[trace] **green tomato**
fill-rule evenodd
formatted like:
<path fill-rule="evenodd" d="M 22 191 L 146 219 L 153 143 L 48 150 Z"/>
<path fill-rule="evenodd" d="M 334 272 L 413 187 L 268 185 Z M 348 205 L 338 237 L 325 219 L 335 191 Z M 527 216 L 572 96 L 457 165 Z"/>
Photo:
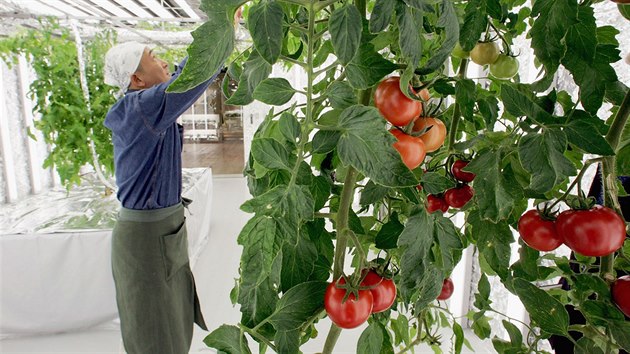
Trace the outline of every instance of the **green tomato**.
<path fill-rule="evenodd" d="M 509 56 L 502 54 L 500 54 L 497 59 L 494 63 L 490 64 L 489 68 L 490 74 L 496 78 L 501 79 L 510 79 L 518 73 L 519 65 L 519 61 L 514 57 Z"/>
<path fill-rule="evenodd" d="M 457 42 L 451 54 L 454 57 L 465 59 L 469 58 L 470 54 L 470 52 L 463 50 L 463 49 L 459 43 L 460 42 Z"/>
<path fill-rule="evenodd" d="M 619 10 L 623 17 L 629 20 L 630 20 L 630 4 L 618 4 L 617 6 Z"/>
<path fill-rule="evenodd" d="M 475 46 L 470 53 L 470 57 L 472 61 L 479 65 L 483 65 L 490 64 L 494 63 L 497 59 L 499 55 L 499 48 L 496 42 L 478 42 Z"/>

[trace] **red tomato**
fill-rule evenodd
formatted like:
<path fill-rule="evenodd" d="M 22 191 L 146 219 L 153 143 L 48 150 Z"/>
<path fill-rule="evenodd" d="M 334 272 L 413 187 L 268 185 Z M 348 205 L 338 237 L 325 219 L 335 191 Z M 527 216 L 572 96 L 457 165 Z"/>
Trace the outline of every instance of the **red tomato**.
<path fill-rule="evenodd" d="M 446 300 L 450 298 L 454 290 L 454 285 L 451 278 L 449 277 L 444 280 L 442 289 L 440 293 L 437 298 L 437 300 Z"/>
<path fill-rule="evenodd" d="M 424 160 L 426 153 L 424 143 L 420 138 L 406 134 L 398 129 L 394 128 L 389 131 L 395 136 L 398 141 L 393 143 L 393 147 L 400 153 L 403 163 L 411 170 L 417 168 Z"/>
<path fill-rule="evenodd" d="M 448 205 L 455 208 L 460 208 L 467 204 L 471 200 L 474 195 L 474 189 L 468 185 L 464 185 L 458 188 L 453 188 L 446 191 L 444 195 L 444 198 Z"/>
<path fill-rule="evenodd" d="M 391 77 L 380 82 L 375 91 L 374 96 L 375 105 L 383 116 L 392 124 L 396 126 L 405 126 L 418 117 L 422 112 L 422 105 L 420 101 L 413 100 L 406 97 L 400 89 L 400 77 Z"/>
<path fill-rule="evenodd" d="M 539 251 L 550 251 L 554 250 L 562 244 L 562 240 L 557 233 L 554 222 L 552 221 L 543 219 L 537 210 L 532 209 L 524 213 L 520 218 L 518 222 L 518 230 L 521 237 L 528 246 Z"/>
<path fill-rule="evenodd" d="M 626 275 L 619 278 L 613 283 L 612 288 L 612 294 L 613 300 L 620 310 L 628 317 L 630 317 L 630 275 Z"/>
<path fill-rule="evenodd" d="M 363 286 L 371 287 L 370 289 L 373 299 L 373 304 L 372 313 L 382 312 L 388 310 L 394 302 L 396 297 L 396 286 L 392 279 L 383 278 L 377 274 L 374 270 L 370 270 L 365 277 L 361 284 Z"/>
<path fill-rule="evenodd" d="M 346 294 L 346 289 L 337 288 L 334 282 L 327 286 L 324 298 L 326 312 L 332 322 L 341 328 L 347 329 L 356 328 L 365 322 L 369 317 L 372 312 L 373 304 L 373 298 L 372 293 L 368 290 L 358 290 L 358 299 L 351 293 L 344 303 L 343 299 Z M 342 285 L 346 283 L 343 278 L 337 282 Z"/>
<path fill-rule="evenodd" d="M 427 118 L 421 117 L 414 122 L 413 131 L 418 132 L 423 130 L 429 127 L 431 128 L 419 137 L 425 144 L 426 152 L 432 152 L 440 148 L 443 144 L 445 140 L 446 134 L 446 127 L 444 123 L 440 120 L 435 118 Z"/>
<path fill-rule="evenodd" d="M 460 160 L 456 160 L 451 168 L 451 172 L 454 177 L 458 180 L 464 182 L 472 182 L 476 176 L 474 173 L 462 171 L 469 163 L 469 161 Z"/>
<path fill-rule="evenodd" d="M 556 222 L 556 229 L 563 242 L 574 251 L 585 256 L 603 256 L 611 254 L 622 246 L 626 236 L 624 221 L 616 212 L 607 207 L 598 205 L 593 208 L 586 210 L 567 210 L 558 215 Z"/>
<path fill-rule="evenodd" d="M 427 197 L 427 199 L 426 208 L 429 213 L 432 213 L 438 210 L 440 210 L 444 213 L 448 211 L 449 207 L 448 203 L 444 200 L 444 198 L 436 195 L 430 194 Z"/>

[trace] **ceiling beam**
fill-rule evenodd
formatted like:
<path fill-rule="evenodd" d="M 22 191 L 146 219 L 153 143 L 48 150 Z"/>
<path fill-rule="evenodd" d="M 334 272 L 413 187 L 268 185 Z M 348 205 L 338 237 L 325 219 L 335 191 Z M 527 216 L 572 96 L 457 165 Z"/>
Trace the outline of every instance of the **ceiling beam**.
<path fill-rule="evenodd" d="M 206 22 L 202 19 L 176 18 L 141 17 L 112 17 L 90 16 L 75 16 L 59 13 L 59 15 L 50 15 L 60 19 L 74 19 L 82 21 L 110 21 L 113 19 L 120 21 L 131 21 L 164 22 L 196 23 Z M 10 12 L 0 12 L 0 18 L 29 19 L 37 19 L 44 15 L 38 14 L 12 11 Z M 23 11 L 24 9 L 19 10 Z"/>
<path fill-rule="evenodd" d="M 175 17 L 172 13 L 165 9 L 158 0 L 139 0 L 142 4 L 146 6 L 149 10 L 153 12 L 160 17 L 168 18 L 172 18 Z"/>
<path fill-rule="evenodd" d="M 191 18 L 194 19 L 200 19 L 200 18 L 195 12 L 189 4 L 184 0 L 174 0 L 174 1 L 179 7 L 181 9 Z"/>
<path fill-rule="evenodd" d="M 46 5 L 69 15 L 78 16 L 87 15 L 91 15 L 91 14 L 83 10 L 78 9 L 62 1 L 56 0 L 46 0 L 46 2 L 40 0 L 35 1 L 40 4 Z M 28 2 L 23 3 L 34 6 L 39 6 L 33 2 Z"/>
<path fill-rule="evenodd" d="M 149 13 L 136 4 L 134 1 L 130 0 L 115 0 L 116 2 L 117 3 L 127 10 L 139 17 L 154 17 Z"/>
<path fill-rule="evenodd" d="M 120 8 L 117 4 L 112 2 L 113 1 L 105 0 L 91 0 L 94 4 L 113 14 L 118 17 L 129 17 L 130 13 Z"/>

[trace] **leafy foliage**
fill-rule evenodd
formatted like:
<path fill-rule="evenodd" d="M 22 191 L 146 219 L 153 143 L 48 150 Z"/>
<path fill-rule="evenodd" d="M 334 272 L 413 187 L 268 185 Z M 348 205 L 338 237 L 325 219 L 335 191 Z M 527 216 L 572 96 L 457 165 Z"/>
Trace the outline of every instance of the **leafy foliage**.
<path fill-rule="evenodd" d="M 325 282 L 338 279 L 350 263 L 355 272 L 348 278 L 357 280 L 370 261 L 391 265 L 399 292 L 396 305 L 384 313 L 373 314 L 357 345 L 360 353 L 392 353 L 396 349 L 406 351 L 422 341 L 438 349 L 437 327 L 452 327 L 454 352 L 460 352 L 466 341 L 461 327 L 448 311 L 435 303 L 444 282 L 459 261 L 463 250 L 471 245 L 477 249 L 482 272 L 474 302 L 476 309 L 469 314 L 473 331 L 481 338 L 491 338 L 490 313 L 494 313 L 488 276 L 497 276 L 505 288 L 520 298 L 532 318 L 526 338 L 508 317 L 501 318 L 510 339 L 494 337 L 492 343 L 499 352 L 539 352 L 538 343 L 553 334 L 569 337 L 569 318 L 564 306 L 570 303 L 586 316 L 587 325 L 572 329 L 583 333 L 576 350 L 594 352 L 627 346 L 626 322 L 611 302 L 607 281 L 588 272 L 594 261 L 577 258 L 582 270 L 572 270 L 568 258 L 541 254 L 519 241 L 519 260 L 511 262 L 516 222 L 531 202 L 564 201 L 575 176 L 579 182 L 586 154 L 597 154 L 620 170 L 606 170 L 607 178 L 613 180 L 616 172 L 627 173 L 628 165 L 613 155 L 627 156 L 628 138 L 622 131 L 628 115 L 628 89 L 620 82 L 610 64 L 619 60 L 618 32 L 610 26 L 597 26 L 591 2 L 572 0 L 537 0 L 531 9 L 519 0 L 353 0 L 262 0 L 258 1 L 204 0 L 201 7 L 211 19 L 231 13 L 245 3 L 250 7 L 248 23 L 254 46 L 242 54 L 244 69 L 227 71 L 240 85 L 228 102 L 245 105 L 256 99 L 275 106 L 287 103 L 297 95 L 306 95 L 306 104 L 276 112 L 272 109 L 256 132 L 245 172 L 252 197 L 241 208 L 253 215 L 237 239 L 243 247 L 239 281 L 235 288 L 243 317 L 239 327 L 221 327 L 208 337 L 213 348 L 238 353 L 246 335 L 278 352 L 297 352 L 300 344 L 310 339 L 323 310 L 316 296 Z M 410 171 L 402 162 L 385 119 L 372 103 L 372 89 L 389 75 L 400 75 L 400 88 L 408 98 L 421 100 L 406 89 L 410 85 L 417 91 L 427 88 L 432 97 L 423 108 L 448 124 L 449 138 L 442 148 L 430 154 L 422 166 Z M 469 51 L 480 41 L 501 41 L 503 54 L 514 54 L 531 48 L 512 49 L 516 37 L 528 36 L 542 73 L 535 83 L 521 84 L 518 76 L 512 80 L 466 78 L 469 60 L 448 57 L 457 44 Z M 437 195 L 462 184 L 449 171 L 456 158 L 471 161 L 464 171 L 475 173 L 474 198 L 460 209 L 451 208 L 449 214 L 429 213 L 424 206 L 428 193 Z M 203 81 L 205 69 L 210 71 L 227 56 L 229 47 L 211 48 L 209 43 L 221 42 L 224 35 L 210 31 L 190 47 L 191 62 L 201 62 L 178 80 L 182 87 Z M 281 60 L 305 68 L 307 87 L 293 87 L 284 79 L 271 76 L 271 65 Z M 578 97 L 548 89 L 558 69 L 568 70 L 579 88 Z M 546 291 L 536 285 L 555 276 L 563 276 L 571 283 L 570 291 Z M 615 255 L 601 261 L 604 279 L 615 257 L 613 270 L 629 269 L 626 261 Z M 607 121 L 596 114 L 605 102 L 618 106 L 612 112 L 621 112 Z M 448 215 L 463 212 L 464 226 L 456 226 Z M 360 209 L 353 206 L 355 192 L 360 194 Z M 454 103 L 447 107 L 435 104 L 446 99 Z M 453 75 L 446 74 L 451 65 L 459 70 Z M 347 248 L 351 249 L 352 261 L 345 261 Z M 330 353 L 334 344 L 328 343 L 323 352 Z M 330 339 L 340 330 L 333 326 Z M 607 188 L 613 199 L 617 191 Z"/>

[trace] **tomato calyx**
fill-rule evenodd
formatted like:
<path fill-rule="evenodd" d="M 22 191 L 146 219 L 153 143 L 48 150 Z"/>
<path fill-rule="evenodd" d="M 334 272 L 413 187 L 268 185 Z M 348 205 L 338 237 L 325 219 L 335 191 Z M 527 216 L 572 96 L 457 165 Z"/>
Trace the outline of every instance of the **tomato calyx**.
<path fill-rule="evenodd" d="M 571 209 L 576 210 L 589 210 L 595 207 L 597 203 L 594 197 L 586 197 L 583 195 L 581 196 L 568 196 L 565 201 L 565 202 Z"/>
<path fill-rule="evenodd" d="M 355 297 L 353 298 L 359 300 L 359 290 L 369 290 L 369 287 L 359 285 L 363 280 L 368 272 L 365 272 L 360 278 L 357 282 L 353 282 L 352 277 L 349 277 L 344 274 L 335 282 L 335 288 L 345 290 L 345 294 L 342 300 L 342 304 L 346 302 L 351 294 Z M 343 278 L 343 282 L 341 281 Z"/>
<path fill-rule="evenodd" d="M 542 219 L 546 221 L 550 221 L 554 222 L 556 220 L 557 216 L 557 210 L 553 210 L 553 205 L 551 204 L 546 203 L 541 206 L 540 205 L 536 207 L 536 209 L 541 218 Z"/>

